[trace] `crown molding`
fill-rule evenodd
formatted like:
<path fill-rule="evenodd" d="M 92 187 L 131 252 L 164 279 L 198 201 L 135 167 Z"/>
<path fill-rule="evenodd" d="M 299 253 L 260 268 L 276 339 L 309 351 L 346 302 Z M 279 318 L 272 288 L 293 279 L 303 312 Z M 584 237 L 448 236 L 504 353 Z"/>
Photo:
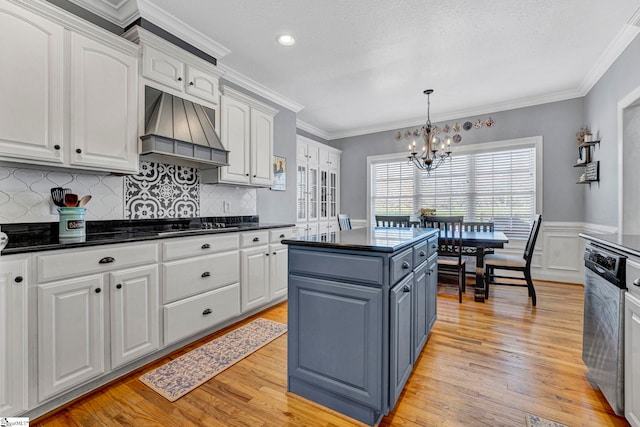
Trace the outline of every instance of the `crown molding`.
<path fill-rule="evenodd" d="M 256 94 L 296 113 L 302 110 L 304 106 L 276 92 L 248 77 L 219 62 L 218 61 L 218 66 L 225 74 L 224 79 L 230 82 L 238 85 Z"/>
<path fill-rule="evenodd" d="M 297 129 L 299 129 L 309 133 L 326 140 L 330 140 L 330 134 L 301 120 L 297 119 L 296 124 Z"/>
<path fill-rule="evenodd" d="M 440 122 L 474 116 L 483 115 L 509 110 L 534 106 L 554 102 L 566 100 L 580 97 L 585 95 L 576 90 L 569 90 L 536 97 L 524 98 L 510 101 L 454 111 L 432 116 L 432 123 Z M 374 133 L 396 130 L 398 129 L 425 125 L 425 117 L 410 120 L 395 122 L 391 122 L 377 126 L 362 128 L 339 132 L 332 132 L 328 133 L 328 140 L 332 140 Z"/>
<path fill-rule="evenodd" d="M 598 59 L 580 84 L 579 90 L 584 96 L 593 88 L 598 81 L 613 64 L 622 53 L 640 32 L 640 7 L 634 14 L 628 24 L 624 26 Z"/>
<path fill-rule="evenodd" d="M 9 0 L 13 3 L 62 26 L 67 29 L 71 30 L 93 40 L 109 46 L 125 54 L 135 56 L 139 55 L 140 48 L 135 44 L 100 27 L 90 22 L 47 2 L 38 0 Z"/>
<path fill-rule="evenodd" d="M 231 97 L 236 99 L 253 108 L 255 108 L 273 116 L 274 116 L 280 111 L 251 97 L 251 96 L 232 88 L 228 86 L 221 85 L 220 90 L 223 95 Z"/>
<path fill-rule="evenodd" d="M 118 26 L 124 28 L 140 17 L 136 2 L 135 0 L 121 0 L 115 5 L 112 3 L 105 0 L 68 0 L 71 2 Z"/>
<path fill-rule="evenodd" d="M 157 25 L 166 31 L 179 38 L 200 50 L 218 59 L 228 55 L 231 51 L 219 43 L 191 27 L 182 21 L 146 0 L 137 0 L 139 12 L 141 17 Z"/>

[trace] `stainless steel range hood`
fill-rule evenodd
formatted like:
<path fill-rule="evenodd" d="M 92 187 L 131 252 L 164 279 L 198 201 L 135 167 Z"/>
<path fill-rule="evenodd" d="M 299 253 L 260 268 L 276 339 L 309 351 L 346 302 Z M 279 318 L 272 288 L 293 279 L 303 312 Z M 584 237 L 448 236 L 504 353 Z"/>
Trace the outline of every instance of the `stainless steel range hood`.
<path fill-rule="evenodd" d="M 215 131 L 215 111 L 206 107 L 150 87 L 145 87 L 145 134 L 142 138 L 140 155 L 157 155 L 153 157 L 171 164 L 173 159 L 182 164 L 186 164 L 214 166 L 228 166 L 228 154 Z"/>

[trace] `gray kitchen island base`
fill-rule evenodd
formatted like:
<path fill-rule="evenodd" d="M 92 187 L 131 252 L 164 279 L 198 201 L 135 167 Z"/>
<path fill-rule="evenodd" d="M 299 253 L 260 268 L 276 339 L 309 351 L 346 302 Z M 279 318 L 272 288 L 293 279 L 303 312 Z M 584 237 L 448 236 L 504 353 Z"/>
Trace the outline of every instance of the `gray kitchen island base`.
<path fill-rule="evenodd" d="M 345 230 L 333 235 L 330 241 L 318 242 L 310 239 L 282 241 L 289 245 L 288 362 L 288 390 L 367 424 L 374 425 L 394 407 L 412 371 L 414 363 L 424 346 L 436 317 L 437 271 L 437 231 L 430 229 L 367 229 Z"/>

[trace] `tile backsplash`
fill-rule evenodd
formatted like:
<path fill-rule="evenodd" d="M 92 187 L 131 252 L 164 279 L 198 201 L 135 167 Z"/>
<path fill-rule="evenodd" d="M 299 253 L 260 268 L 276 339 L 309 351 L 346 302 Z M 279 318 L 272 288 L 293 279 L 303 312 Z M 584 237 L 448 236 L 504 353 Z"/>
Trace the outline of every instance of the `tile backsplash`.
<path fill-rule="evenodd" d="M 0 223 L 51 222 L 58 220 L 58 215 L 50 197 L 50 187 L 67 187 L 80 196 L 89 194 L 93 197 L 87 205 L 87 220 L 108 220 L 154 218 L 176 218 L 180 217 L 257 215 L 257 197 L 255 188 L 218 185 L 200 184 L 199 170 L 191 168 L 141 161 L 139 175 L 122 177 L 79 171 L 63 171 L 31 167 L 12 167 L 0 166 Z"/>

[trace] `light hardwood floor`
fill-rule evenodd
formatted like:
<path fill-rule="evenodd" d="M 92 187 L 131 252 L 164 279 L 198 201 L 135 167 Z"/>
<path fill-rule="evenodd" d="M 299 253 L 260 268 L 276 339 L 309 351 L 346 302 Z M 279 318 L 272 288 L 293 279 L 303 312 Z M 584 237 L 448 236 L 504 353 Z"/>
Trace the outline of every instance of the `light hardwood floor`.
<path fill-rule="evenodd" d="M 471 289 L 467 290 L 462 305 L 457 302 L 457 290 L 441 287 L 438 299 L 438 319 L 395 410 L 382 419 L 380 426 L 525 426 L 525 414 L 530 413 L 571 426 L 628 426 L 625 420 L 614 415 L 600 391 L 591 386 L 585 377 L 586 369 L 581 359 L 583 292 L 582 286 L 536 281 L 537 307 L 532 308 L 525 288 L 492 287 L 491 299 L 483 303 L 474 302 Z M 58 412 L 31 422 L 32 426 L 284 426 L 362 426 L 358 422 L 286 392 L 286 335 L 282 336 L 172 404 L 142 384 L 137 378 L 144 373 L 254 318 L 210 336 L 74 402 Z M 286 302 L 255 315 L 286 323 Z"/>

